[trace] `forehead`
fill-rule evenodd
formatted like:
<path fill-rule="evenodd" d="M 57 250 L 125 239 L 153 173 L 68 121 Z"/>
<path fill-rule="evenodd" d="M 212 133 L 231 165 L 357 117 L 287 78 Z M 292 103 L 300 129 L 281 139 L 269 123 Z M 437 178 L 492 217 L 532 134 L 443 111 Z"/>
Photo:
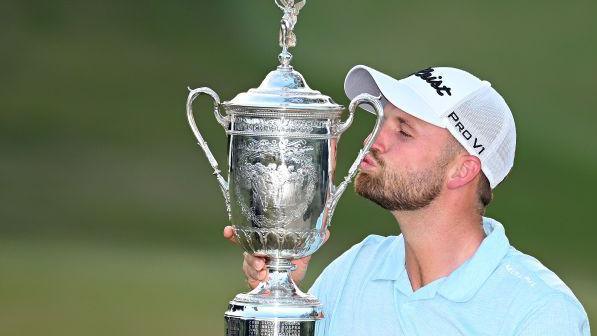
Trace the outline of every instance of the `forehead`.
<path fill-rule="evenodd" d="M 387 103 L 384 107 L 384 111 L 386 118 L 386 120 L 399 123 L 407 126 L 421 134 L 423 134 L 429 137 L 436 137 L 440 140 L 446 140 L 446 137 L 450 137 L 451 135 L 447 129 L 439 127 L 415 117 L 390 103 Z"/>
<path fill-rule="evenodd" d="M 399 108 L 390 103 L 386 103 L 384 107 L 384 113 L 387 119 L 391 119 L 396 120 L 407 123 L 411 126 L 424 127 L 434 127 L 440 129 L 442 129 L 434 125 L 417 118 L 411 115 Z"/>

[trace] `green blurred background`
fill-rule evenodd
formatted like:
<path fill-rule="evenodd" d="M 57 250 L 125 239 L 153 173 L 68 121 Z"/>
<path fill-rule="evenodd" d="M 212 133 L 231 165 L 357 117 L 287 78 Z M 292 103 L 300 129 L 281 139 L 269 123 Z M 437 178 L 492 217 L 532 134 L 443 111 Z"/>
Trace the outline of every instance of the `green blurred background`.
<path fill-rule="evenodd" d="M 223 335 L 223 313 L 232 295 L 246 289 L 241 271 L 241 250 L 220 238 L 227 221 L 223 200 L 207 163 L 188 127 L 185 115 L 186 87 L 210 86 L 225 100 L 258 84 L 276 64 L 278 23 L 281 13 L 271 0 L 169 1 L 2 1 L 0 8 L 0 335 Z M 503 221 L 512 244 L 537 257 L 562 277 L 583 303 L 592 321 L 597 317 L 595 222 L 592 212 L 597 184 L 596 45 L 596 1 L 445 1 L 441 2 L 308 0 L 296 27 L 298 42 L 293 63 L 313 87 L 348 105 L 342 89 L 344 76 L 353 64 L 365 63 L 400 77 L 430 65 L 459 66 L 489 80 L 506 98 L 514 112 L 518 131 L 517 161 L 509 178 L 497 189 L 488 215 Z M 339 203 L 330 240 L 315 256 L 303 286 L 306 290 L 326 264 L 368 234 L 398 234 L 398 227 L 391 216 L 349 191 Z M 340 142 L 338 173 L 342 177 L 374 120 L 363 112 Z M 208 110 L 211 103 L 203 96 L 195 105 L 201 129 L 219 160 L 224 162 L 226 138 Z"/>

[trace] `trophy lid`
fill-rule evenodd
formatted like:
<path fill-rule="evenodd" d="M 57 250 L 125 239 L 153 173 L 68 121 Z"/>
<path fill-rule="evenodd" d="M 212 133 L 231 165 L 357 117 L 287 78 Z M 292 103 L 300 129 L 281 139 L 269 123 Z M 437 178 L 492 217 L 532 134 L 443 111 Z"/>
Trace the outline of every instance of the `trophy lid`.
<path fill-rule="evenodd" d="M 337 104 L 330 97 L 310 88 L 301 74 L 288 65 L 281 65 L 275 70 L 269 73 L 258 88 L 254 88 L 239 94 L 231 100 L 223 103 L 225 106 L 262 108 L 282 110 L 328 110 L 331 112 L 342 110 L 343 106 Z"/>
<path fill-rule="evenodd" d="M 222 104 L 231 111 L 240 109 L 250 113 L 254 109 L 266 109 L 270 112 L 277 111 L 288 113 L 307 110 L 317 111 L 317 114 L 338 114 L 343 110 L 343 106 L 336 104 L 330 97 L 310 88 L 301 74 L 293 69 L 290 63 L 292 56 L 288 49 L 296 46 L 296 37 L 294 30 L 300 9 L 305 6 L 306 0 L 297 1 L 293 0 L 275 0 L 276 5 L 283 11 L 283 15 L 280 28 L 279 41 L 282 51 L 278 57 L 280 64 L 275 70 L 269 73 L 258 88 L 251 89 L 246 92 L 241 93 L 231 100 Z"/>

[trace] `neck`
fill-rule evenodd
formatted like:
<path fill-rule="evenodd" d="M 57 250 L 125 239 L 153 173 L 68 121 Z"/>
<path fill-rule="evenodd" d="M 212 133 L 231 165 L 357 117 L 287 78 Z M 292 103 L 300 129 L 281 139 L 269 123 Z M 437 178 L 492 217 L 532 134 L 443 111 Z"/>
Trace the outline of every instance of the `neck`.
<path fill-rule="evenodd" d="M 457 208 L 460 203 L 456 200 L 450 204 L 437 204 L 437 200 L 425 208 L 413 211 L 396 211 L 392 213 L 398 222 L 405 241 L 405 266 L 414 292 L 418 289 L 435 280 L 448 275 L 473 255 L 481 243 L 485 236 L 481 223 L 482 218 L 475 209 L 469 209 Z"/>

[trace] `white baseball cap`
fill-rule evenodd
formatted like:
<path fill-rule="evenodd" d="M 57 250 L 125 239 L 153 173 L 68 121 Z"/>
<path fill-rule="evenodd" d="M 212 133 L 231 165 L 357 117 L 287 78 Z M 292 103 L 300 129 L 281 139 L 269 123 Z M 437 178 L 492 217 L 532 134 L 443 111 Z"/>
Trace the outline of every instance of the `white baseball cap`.
<path fill-rule="evenodd" d="M 344 85 L 346 95 L 351 99 L 362 93 L 368 93 L 381 98 L 383 105 L 389 102 L 412 116 L 442 128 L 446 128 L 467 151 L 480 159 L 483 172 L 490 182 L 491 189 L 496 187 L 506 176 L 512 168 L 515 154 L 516 140 L 515 123 L 510 109 L 500 94 L 492 88 L 490 83 L 482 80 L 463 70 L 447 67 L 432 67 L 418 71 L 405 78 L 398 80 L 365 65 L 357 65 L 348 72 Z M 371 107 L 363 105 L 366 110 L 373 112 Z"/>

